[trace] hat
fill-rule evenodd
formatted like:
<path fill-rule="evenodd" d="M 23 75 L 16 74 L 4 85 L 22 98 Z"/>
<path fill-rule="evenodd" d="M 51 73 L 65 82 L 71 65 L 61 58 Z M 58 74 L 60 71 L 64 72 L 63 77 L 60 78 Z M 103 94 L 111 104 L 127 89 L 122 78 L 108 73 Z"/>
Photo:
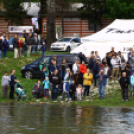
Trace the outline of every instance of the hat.
<path fill-rule="evenodd" d="M 67 68 L 66 71 L 70 71 L 70 68 Z"/>

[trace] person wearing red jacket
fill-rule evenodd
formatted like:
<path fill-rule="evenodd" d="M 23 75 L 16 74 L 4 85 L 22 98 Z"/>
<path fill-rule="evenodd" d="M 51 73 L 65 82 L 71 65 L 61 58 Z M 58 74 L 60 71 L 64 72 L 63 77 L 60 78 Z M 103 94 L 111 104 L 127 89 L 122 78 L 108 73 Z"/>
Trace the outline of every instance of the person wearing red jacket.
<path fill-rule="evenodd" d="M 82 64 L 80 66 L 80 71 L 83 75 L 87 72 L 87 68 L 84 61 L 82 61 Z"/>

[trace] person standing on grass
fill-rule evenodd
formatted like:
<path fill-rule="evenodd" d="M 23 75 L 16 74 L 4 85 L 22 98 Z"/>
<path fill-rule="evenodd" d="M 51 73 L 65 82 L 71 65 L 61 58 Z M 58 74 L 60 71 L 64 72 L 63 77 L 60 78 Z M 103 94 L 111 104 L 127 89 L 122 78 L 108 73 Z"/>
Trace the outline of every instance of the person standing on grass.
<path fill-rule="evenodd" d="M 37 52 L 37 56 L 39 56 L 38 49 L 39 41 L 36 33 L 34 33 L 33 43 L 31 44 L 33 44 L 32 55 L 33 57 L 35 53 L 36 50 Z"/>
<path fill-rule="evenodd" d="M 96 75 L 100 72 L 101 66 L 100 65 L 100 61 L 101 60 L 97 59 L 94 64 L 93 72 L 94 72 L 93 76 L 94 80 L 94 86 L 97 87 L 97 85 L 96 82 L 97 84 Z"/>
<path fill-rule="evenodd" d="M 22 52 L 22 57 L 24 57 L 24 55 L 26 48 L 26 37 L 25 39 L 24 34 L 22 34 L 20 38 L 22 45 L 22 49 L 21 54 Z"/>
<path fill-rule="evenodd" d="M 129 80 L 127 76 L 126 77 L 126 72 L 123 72 L 122 76 L 119 81 L 121 87 L 122 95 L 122 101 L 126 101 L 124 100 L 128 101 L 128 88 Z"/>
<path fill-rule="evenodd" d="M 27 49 L 27 57 L 30 57 L 31 50 L 32 42 L 31 34 L 30 33 L 26 39 Z"/>
<path fill-rule="evenodd" d="M 72 100 L 75 100 L 75 96 L 76 88 L 75 80 L 72 80 L 72 83 L 70 84 L 69 95 Z"/>
<path fill-rule="evenodd" d="M 51 100 L 53 101 L 54 100 L 58 101 L 57 96 L 58 98 L 58 86 L 61 82 L 61 79 L 59 73 L 58 75 L 58 70 L 55 70 L 54 72 L 50 77 L 51 91 Z"/>
<path fill-rule="evenodd" d="M 18 50 L 19 46 L 18 39 L 18 35 L 16 33 L 15 36 L 12 42 L 13 43 L 14 53 L 14 58 L 18 58 Z"/>
<path fill-rule="evenodd" d="M 4 50 L 4 55 L 7 60 L 7 52 L 9 48 L 9 44 L 7 40 L 7 37 L 5 36 L 4 40 L 2 44 L 2 45 L 4 49 L 3 52 Z"/>
<path fill-rule="evenodd" d="M 6 36 L 6 33 L 4 31 L 1 37 L 2 41 L 3 42 Z M 7 40 L 8 40 L 8 39 L 7 38 Z"/>
<path fill-rule="evenodd" d="M 49 98 L 49 89 L 50 85 L 49 78 L 47 76 L 43 82 L 44 88 L 43 86 L 44 93 L 44 97 L 45 99 Z"/>
<path fill-rule="evenodd" d="M 66 59 L 63 58 L 62 60 L 62 64 L 59 65 L 60 75 L 62 80 L 63 80 L 66 72 L 66 70 L 68 67 L 67 62 L 66 64 Z"/>
<path fill-rule="evenodd" d="M 90 70 L 93 75 L 93 71 L 95 60 L 94 52 L 91 52 L 91 57 L 89 58 L 88 67 Z"/>
<path fill-rule="evenodd" d="M 112 78 L 112 82 L 118 82 L 117 79 L 119 72 L 119 67 L 121 63 L 121 62 L 120 58 L 115 55 L 114 54 L 112 60 L 111 58 L 112 69 L 113 67 Z"/>
<path fill-rule="evenodd" d="M 84 88 L 85 86 L 84 92 L 84 96 L 87 96 L 85 95 L 89 96 L 90 88 L 90 87 L 92 84 L 93 79 L 93 75 L 90 73 L 90 69 L 87 69 L 87 72 L 84 74 L 83 79 L 84 79 L 83 82 Z"/>
<path fill-rule="evenodd" d="M 108 76 L 104 74 L 104 70 L 101 70 L 99 74 L 95 76 L 97 77 L 95 78 L 98 78 L 99 88 L 100 99 L 104 99 L 105 97 L 105 89 L 107 82 L 107 80 Z"/>
<path fill-rule="evenodd" d="M 41 40 L 41 46 L 42 44 L 41 49 L 42 53 L 42 57 L 45 56 L 45 53 L 47 49 L 45 36 L 43 36 Z"/>
<path fill-rule="evenodd" d="M 0 37 L 0 59 L 1 61 L 1 57 L 2 49 L 2 39 Z"/>
<path fill-rule="evenodd" d="M 132 75 L 130 78 L 131 91 L 131 94 L 129 95 L 133 96 L 134 94 L 133 90 L 134 86 L 134 71 Z"/>
<path fill-rule="evenodd" d="M 14 87 L 15 83 L 19 83 L 19 81 L 18 81 L 16 76 L 14 75 L 16 71 L 14 69 L 11 71 L 10 80 L 10 89 L 11 87 L 10 94 L 10 99 L 12 99 L 13 101 L 14 97 Z"/>
<path fill-rule="evenodd" d="M 69 75 L 70 69 L 68 68 L 67 67 L 66 72 L 64 78 L 63 89 L 63 93 L 61 102 L 63 103 L 63 100 L 66 93 L 68 100 L 68 104 L 69 102 Z"/>
<path fill-rule="evenodd" d="M 18 52 L 18 58 L 21 57 L 22 57 L 22 50 L 24 42 L 21 38 L 21 35 L 19 39 L 18 37 L 18 45 L 19 43 Z"/>
<path fill-rule="evenodd" d="M 6 70 L 4 77 L 3 75 L 1 83 L 2 87 L 2 97 L 5 98 L 7 97 L 9 87 L 10 77 L 8 76 L 8 72 Z"/>

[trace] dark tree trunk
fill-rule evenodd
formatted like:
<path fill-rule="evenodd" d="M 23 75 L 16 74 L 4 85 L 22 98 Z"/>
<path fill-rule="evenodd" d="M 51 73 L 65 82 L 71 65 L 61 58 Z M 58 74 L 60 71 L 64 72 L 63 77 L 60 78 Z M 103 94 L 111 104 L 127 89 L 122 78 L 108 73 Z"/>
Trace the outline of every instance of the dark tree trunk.
<path fill-rule="evenodd" d="M 50 46 L 56 39 L 55 26 L 55 13 L 48 13 L 47 16 L 47 46 L 48 50 L 50 50 Z"/>

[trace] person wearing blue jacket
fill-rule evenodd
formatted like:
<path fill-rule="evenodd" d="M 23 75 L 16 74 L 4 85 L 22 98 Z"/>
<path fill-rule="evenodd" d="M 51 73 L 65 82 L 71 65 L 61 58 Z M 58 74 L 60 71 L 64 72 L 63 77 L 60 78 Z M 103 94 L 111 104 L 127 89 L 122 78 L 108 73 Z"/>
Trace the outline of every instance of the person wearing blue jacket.
<path fill-rule="evenodd" d="M 104 70 L 101 70 L 99 74 L 95 76 L 97 77 L 95 78 L 98 78 L 99 89 L 100 99 L 104 99 L 105 97 L 105 89 L 107 82 L 107 80 L 108 76 L 104 74 Z"/>
<path fill-rule="evenodd" d="M 54 62 L 50 65 L 50 71 L 52 75 L 56 69 L 57 70 L 59 71 L 59 67 L 57 66 L 56 61 L 52 61 Z"/>
<path fill-rule="evenodd" d="M 4 50 L 4 55 L 6 59 L 7 57 L 7 52 L 9 48 L 9 44 L 7 40 L 7 37 L 4 37 L 4 41 L 3 41 L 2 45 L 4 49 L 3 52 Z"/>
<path fill-rule="evenodd" d="M 132 75 L 130 78 L 131 90 L 131 96 L 133 96 L 134 95 L 133 91 L 134 83 L 134 71 Z"/>
<path fill-rule="evenodd" d="M 43 86 L 44 94 L 44 98 L 49 98 L 49 93 L 50 83 L 48 78 L 47 76 L 43 82 L 44 88 Z"/>

